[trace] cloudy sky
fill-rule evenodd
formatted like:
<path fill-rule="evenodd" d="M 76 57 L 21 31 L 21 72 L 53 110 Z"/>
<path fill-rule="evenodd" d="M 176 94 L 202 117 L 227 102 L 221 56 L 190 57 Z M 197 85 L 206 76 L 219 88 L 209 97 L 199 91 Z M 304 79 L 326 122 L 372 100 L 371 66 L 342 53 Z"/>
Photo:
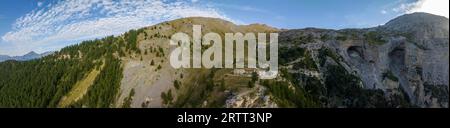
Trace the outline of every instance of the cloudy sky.
<path fill-rule="evenodd" d="M 447 17 L 449 16 L 449 0 L 244 0 L 129 0 L 1 0 L 0 5 L 0 54 L 9 55 L 21 55 L 31 51 L 41 52 L 57 50 L 65 46 L 77 43 L 83 40 L 99 38 L 109 35 L 117 35 L 129 30 L 183 17 L 198 16 L 222 18 L 238 24 L 261 23 L 280 28 L 294 28 L 315 27 L 335 29 L 348 28 L 365 28 L 384 24 L 389 20 L 405 13 L 420 12 L 426 12 Z"/>

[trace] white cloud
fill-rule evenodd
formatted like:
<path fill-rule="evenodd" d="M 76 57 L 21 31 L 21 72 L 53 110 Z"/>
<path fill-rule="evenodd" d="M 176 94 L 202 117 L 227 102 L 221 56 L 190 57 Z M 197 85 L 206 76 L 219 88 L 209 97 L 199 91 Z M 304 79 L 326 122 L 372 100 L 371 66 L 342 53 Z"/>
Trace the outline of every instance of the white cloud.
<path fill-rule="evenodd" d="M 44 8 L 37 9 L 17 19 L 13 26 L 12 30 L 2 36 L 2 43 L 8 47 L 14 47 L 18 49 L 6 49 L 6 47 L 0 47 L 1 54 L 19 55 L 34 50 L 40 52 L 48 50 L 56 50 L 69 44 L 77 43 L 82 40 L 102 37 L 110 35 L 117 35 L 132 29 L 140 28 L 164 21 L 185 17 L 197 16 L 221 18 L 231 20 L 215 9 L 210 7 L 201 7 L 192 5 L 192 3 L 179 1 L 171 2 L 164 0 L 123 0 L 119 1 L 111 0 L 68 0 L 54 3 L 50 3 Z"/>
<path fill-rule="evenodd" d="M 449 0 L 418 0 L 413 2 L 400 4 L 399 6 L 393 9 L 393 11 L 401 13 L 407 13 L 420 12 L 424 12 L 442 16 L 449 18 Z"/>
<path fill-rule="evenodd" d="M 43 2 L 37 2 L 37 6 L 40 7 L 43 5 Z"/>
<path fill-rule="evenodd" d="M 274 15 L 272 14 L 274 13 L 268 10 L 257 8 L 250 6 L 246 5 L 242 5 L 226 4 L 214 3 L 213 6 L 224 7 L 224 8 L 228 8 L 236 10 L 251 12 L 266 14 Z"/>

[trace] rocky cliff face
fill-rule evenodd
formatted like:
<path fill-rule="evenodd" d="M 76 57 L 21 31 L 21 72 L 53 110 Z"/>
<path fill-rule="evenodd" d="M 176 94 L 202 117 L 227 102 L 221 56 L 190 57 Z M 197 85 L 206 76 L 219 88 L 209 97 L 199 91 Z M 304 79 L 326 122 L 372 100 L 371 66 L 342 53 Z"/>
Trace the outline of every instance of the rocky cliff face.
<path fill-rule="evenodd" d="M 408 93 L 409 97 L 419 106 L 434 107 L 448 107 L 449 59 L 449 20 L 446 18 L 424 13 L 414 13 L 399 17 L 389 22 L 384 26 L 380 28 L 383 31 L 403 33 L 407 35 L 405 39 L 399 41 L 399 45 L 394 48 L 394 51 L 390 51 L 389 55 L 391 64 L 390 68 L 400 77 L 400 83 Z M 395 64 L 396 54 L 399 54 L 401 58 L 399 58 L 401 63 Z"/>
<path fill-rule="evenodd" d="M 333 30 L 311 29 L 293 30 L 282 32 L 281 38 L 285 38 L 281 47 L 300 47 L 305 48 L 312 52 L 312 57 L 316 60 L 321 60 L 318 56 L 320 49 L 326 48 L 335 53 L 338 59 L 328 59 L 325 65 L 329 64 L 340 65 L 349 72 L 359 77 L 364 88 L 369 89 L 378 89 L 383 90 L 387 98 L 395 94 L 399 94 L 403 93 L 412 105 L 420 107 L 448 107 L 449 49 L 448 35 L 449 29 L 449 20 L 446 18 L 424 13 L 414 13 L 398 17 L 381 26 L 375 28 L 361 29 L 348 29 L 335 31 Z M 326 69 L 321 66 L 322 80 Z M 310 37 L 310 40 L 304 40 Z"/>
<path fill-rule="evenodd" d="M 398 17 L 379 27 L 363 29 L 353 29 L 333 30 L 312 28 L 280 31 L 279 44 L 281 70 L 287 70 L 287 75 L 283 73 L 273 81 L 280 82 L 276 85 L 266 84 L 262 81 L 256 82 L 254 87 L 247 87 L 249 76 L 236 74 L 229 70 L 176 70 L 166 66 L 169 61 L 164 59 L 165 53 L 160 61 L 151 52 L 147 55 L 137 55 L 123 60 L 125 65 L 120 97 L 117 103 L 118 107 L 133 87 L 137 91 L 133 98 L 132 107 L 271 107 L 448 107 L 448 19 L 425 13 L 415 13 Z M 239 26 L 219 19 L 187 18 L 164 23 L 144 30 L 149 35 L 159 34 L 170 35 L 177 31 L 183 31 L 189 34 L 193 23 L 202 25 L 205 32 L 212 31 L 220 33 L 231 32 L 255 32 L 278 31 L 267 26 L 257 24 L 245 26 Z M 170 51 L 167 45 L 167 38 L 149 38 L 139 38 L 139 48 L 143 51 L 160 47 L 166 50 Z M 174 99 L 171 105 L 164 104 L 160 94 L 173 90 Z M 278 93 L 274 86 L 287 86 L 297 98 L 285 99 L 292 94 Z M 162 69 L 152 69 L 150 60 L 154 60 L 156 65 L 162 65 Z M 346 73 L 340 72 L 336 73 L 336 67 L 342 68 Z M 174 86 L 177 81 L 181 86 L 179 90 Z M 306 91 L 297 95 L 297 91 Z M 210 85 L 218 85 L 211 89 Z M 308 97 L 302 100 L 302 96 Z M 220 75 L 215 75 L 218 71 Z M 161 30 L 152 29 L 157 28 Z"/>

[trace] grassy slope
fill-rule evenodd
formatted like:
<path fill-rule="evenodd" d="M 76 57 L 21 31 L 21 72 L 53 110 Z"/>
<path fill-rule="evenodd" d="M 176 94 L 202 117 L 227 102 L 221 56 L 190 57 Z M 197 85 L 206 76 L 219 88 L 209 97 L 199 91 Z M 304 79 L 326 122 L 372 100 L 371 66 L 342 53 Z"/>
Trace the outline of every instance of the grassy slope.
<path fill-rule="evenodd" d="M 93 69 L 85 78 L 77 82 L 67 94 L 61 100 L 58 105 L 58 107 L 66 107 L 79 100 L 86 94 L 90 86 L 91 87 L 93 85 L 97 77 L 100 73 L 100 70 L 97 69 Z M 101 67 L 103 68 L 104 67 L 104 63 Z"/>

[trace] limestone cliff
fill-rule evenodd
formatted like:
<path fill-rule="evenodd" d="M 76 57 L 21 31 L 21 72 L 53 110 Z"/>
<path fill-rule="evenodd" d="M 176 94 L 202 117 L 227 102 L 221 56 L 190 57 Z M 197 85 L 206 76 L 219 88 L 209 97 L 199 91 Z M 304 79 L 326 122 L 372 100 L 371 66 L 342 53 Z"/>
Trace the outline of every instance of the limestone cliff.
<path fill-rule="evenodd" d="M 447 18 L 425 13 L 414 13 L 401 16 L 390 21 L 384 25 L 378 27 L 363 29 L 350 29 L 336 30 L 314 29 L 289 30 L 281 33 L 282 46 L 290 49 L 297 47 L 305 48 L 312 53 L 312 57 L 317 63 L 320 59 L 318 56 L 320 49 L 327 48 L 335 54 L 337 59 L 328 59 L 325 63 L 332 63 L 340 65 L 349 72 L 359 77 L 364 88 L 369 89 L 379 89 L 384 91 L 386 98 L 393 94 L 404 93 L 411 104 L 420 107 L 448 107 L 449 49 L 449 21 Z M 325 69 L 322 64 L 321 72 L 322 76 L 321 79 L 325 79 Z"/>

